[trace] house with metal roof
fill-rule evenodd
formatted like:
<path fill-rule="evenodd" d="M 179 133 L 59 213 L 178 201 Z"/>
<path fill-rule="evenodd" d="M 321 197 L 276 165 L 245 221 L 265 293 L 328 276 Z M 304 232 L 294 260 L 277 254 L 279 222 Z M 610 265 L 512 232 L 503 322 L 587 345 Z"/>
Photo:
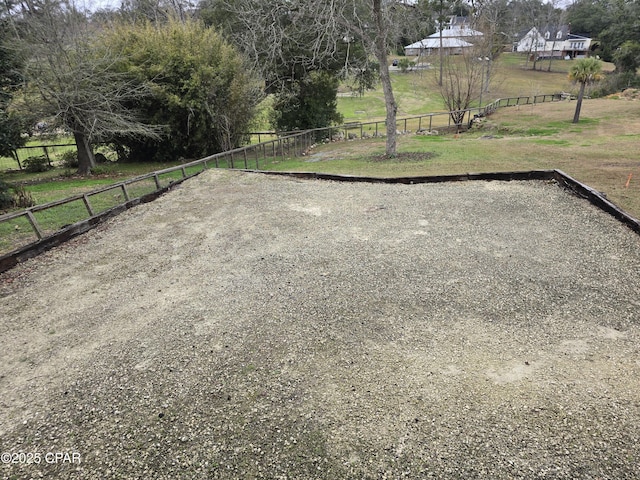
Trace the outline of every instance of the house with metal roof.
<path fill-rule="evenodd" d="M 460 26 L 449 26 L 443 29 L 441 35 L 439 31 L 431 35 L 424 39 L 404 47 L 405 55 L 410 56 L 415 56 L 430 55 L 439 53 L 441 47 L 444 54 L 461 54 L 465 49 L 473 47 L 474 43 L 483 36 L 482 32 L 472 29 L 466 25 Z"/>

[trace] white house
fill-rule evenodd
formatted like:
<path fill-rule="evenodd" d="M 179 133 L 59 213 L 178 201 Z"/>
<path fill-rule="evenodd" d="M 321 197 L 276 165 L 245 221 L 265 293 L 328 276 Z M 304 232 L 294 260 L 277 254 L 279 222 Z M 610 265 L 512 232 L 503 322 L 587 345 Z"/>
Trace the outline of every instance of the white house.
<path fill-rule="evenodd" d="M 451 26 L 442 30 L 442 48 L 445 54 L 461 54 L 464 49 L 469 48 L 473 46 L 473 42 L 483 36 L 482 32 L 474 30 L 465 25 L 460 26 Z M 428 37 L 405 47 L 404 46 L 405 55 L 410 56 L 414 56 L 429 55 L 439 53 L 440 45 L 440 32 L 436 32 Z"/>
<path fill-rule="evenodd" d="M 536 56 L 538 58 L 547 58 L 551 57 L 560 58 L 582 58 L 588 56 L 594 46 L 591 38 L 570 33 L 568 26 L 564 25 L 559 27 L 544 27 L 539 30 L 535 26 L 525 34 L 521 38 L 516 45 L 515 50 L 520 53 L 525 53 Z"/>

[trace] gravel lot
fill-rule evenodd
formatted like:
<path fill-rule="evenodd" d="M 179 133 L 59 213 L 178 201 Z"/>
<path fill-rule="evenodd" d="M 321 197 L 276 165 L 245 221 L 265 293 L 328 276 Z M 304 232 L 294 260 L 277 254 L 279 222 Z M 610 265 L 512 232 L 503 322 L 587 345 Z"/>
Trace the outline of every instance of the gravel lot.
<path fill-rule="evenodd" d="M 357 184 L 294 179 L 228 171 L 207 171 L 154 202 L 130 210 L 89 233 L 0 275 L 0 445 L 4 460 L 37 462 L 0 464 L 0 478 L 147 479 L 246 479 L 546 478 L 613 479 L 640 478 L 640 236 L 590 205 L 548 182 L 470 182 L 412 185 Z"/>

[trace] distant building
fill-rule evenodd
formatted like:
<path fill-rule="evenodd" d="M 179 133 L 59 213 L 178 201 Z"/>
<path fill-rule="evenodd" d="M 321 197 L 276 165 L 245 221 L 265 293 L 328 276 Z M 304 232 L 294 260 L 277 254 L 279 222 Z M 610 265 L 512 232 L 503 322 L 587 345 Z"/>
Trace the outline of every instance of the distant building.
<path fill-rule="evenodd" d="M 595 47 L 592 39 L 587 37 L 570 33 L 569 26 L 564 25 L 557 27 L 546 26 L 540 29 L 534 27 L 522 35 L 520 39 L 515 46 L 515 51 L 532 55 L 539 59 L 542 58 L 565 58 L 570 59 L 587 57 Z"/>
<path fill-rule="evenodd" d="M 467 17 L 451 17 L 449 22 L 442 31 L 442 49 L 445 54 L 461 54 L 465 49 L 473 47 L 474 43 L 483 36 L 483 33 L 472 29 L 464 22 L 460 20 Z M 404 47 L 405 55 L 410 56 L 415 56 L 430 55 L 439 53 L 441 47 L 440 40 L 440 33 L 439 31 L 424 39 Z"/>

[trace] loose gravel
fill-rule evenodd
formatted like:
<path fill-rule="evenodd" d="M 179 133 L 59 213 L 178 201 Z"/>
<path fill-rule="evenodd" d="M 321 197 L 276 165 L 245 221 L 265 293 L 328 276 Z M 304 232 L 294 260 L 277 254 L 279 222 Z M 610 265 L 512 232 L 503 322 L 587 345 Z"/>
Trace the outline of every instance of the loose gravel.
<path fill-rule="evenodd" d="M 550 182 L 469 182 L 411 185 L 359 184 L 295 179 L 229 171 L 207 171 L 152 203 L 135 208 L 72 241 L 0 275 L 0 448 L 4 464 L 0 465 L 1 478 L 108 479 L 395 479 L 399 478 L 494 479 L 619 479 L 640 477 L 640 237 L 608 215 Z"/>

